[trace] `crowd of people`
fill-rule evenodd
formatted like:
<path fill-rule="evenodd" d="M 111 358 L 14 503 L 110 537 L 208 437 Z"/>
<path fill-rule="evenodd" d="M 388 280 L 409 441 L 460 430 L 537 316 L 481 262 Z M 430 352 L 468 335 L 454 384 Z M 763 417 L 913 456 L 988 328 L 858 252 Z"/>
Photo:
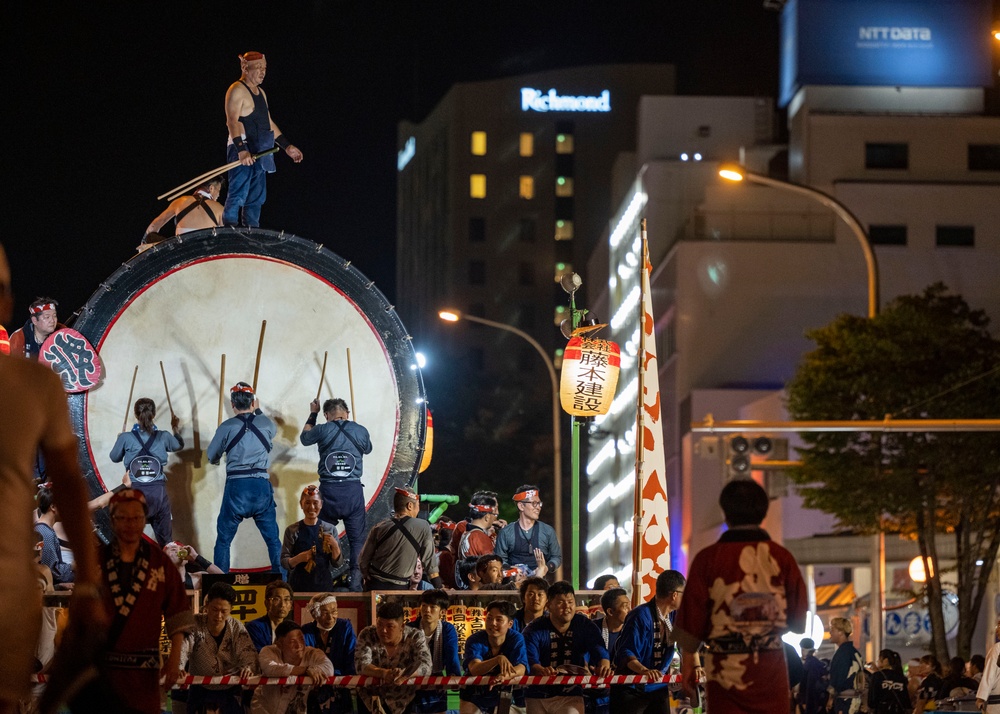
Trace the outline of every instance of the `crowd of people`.
<path fill-rule="evenodd" d="M 142 397 L 134 403 L 135 427 L 119 436 L 109 457 L 123 464 L 122 484 L 88 503 L 62 386 L 51 370 L 30 358 L 58 324 L 52 299 L 33 304 L 14 356 L 0 355 L 0 389 L 5 401 L 0 437 L 2 500 L 12 530 L 0 544 L 0 564 L 17 607 L 0 611 L 0 714 L 16 711 L 30 699 L 31 670 L 45 674 L 38 710 L 54 712 L 64 697 L 77 712 L 160 712 L 164 690 L 171 690 L 172 711 L 243 713 L 446 712 L 446 690 L 417 688 L 407 680 L 422 675 L 489 676 L 490 684 L 459 689 L 461 714 L 500 712 L 670 712 L 671 694 L 706 695 L 712 712 L 855 712 L 863 706 L 882 714 L 929 710 L 934 699 L 974 691 L 983 711 L 1000 711 L 1000 645 L 968 663 L 956 658 L 943 666 L 929 655 L 903 669 L 898 653 L 883 649 L 870 673 L 852 642 L 852 621 L 833 617 L 830 640 L 838 648 L 828 664 L 815 658 L 815 643 L 803 641 L 803 658 L 788 653 L 780 635 L 804 629 L 806 590 L 794 558 L 761 528 L 770 501 L 753 480 L 733 480 L 718 498 L 728 528 L 718 541 L 693 557 L 687 577 L 671 569 L 658 574 L 650 599 L 637 606 L 613 576 L 598 577 L 593 586 L 603 592 L 598 619 L 581 609 L 573 584 L 555 577 L 563 560 L 556 533 L 541 518 L 543 504 L 538 486 L 523 484 L 510 495 L 518 516 L 511 524 L 500 520 L 498 494 L 481 490 L 472 495 L 464 521 L 433 526 L 420 517 L 420 496 L 407 486 L 394 489 L 392 516 L 365 533 L 364 502 L 359 497 L 364 455 L 372 451 L 367 429 L 353 421 L 344 399 L 314 400 L 299 441 L 319 448 L 318 483 L 302 489 L 301 516 L 279 537 L 268 473 L 275 423 L 261 411 L 251 385 L 240 381 L 229 394 L 235 416 L 220 425 L 207 450 L 211 462 L 226 461 L 226 484 L 213 563 L 173 537 L 163 469 L 169 452 L 184 447 L 177 420 L 168 432 L 156 429 L 154 403 Z M 197 615 L 188 596 L 206 574 L 226 575 L 232 534 L 244 518 L 253 518 L 266 542 L 274 578 L 264 590 L 266 613 L 245 623 L 232 616 L 242 594 L 220 579 L 205 588 Z M 399 598 L 383 597 L 368 626 L 355 633 L 350 619 L 338 617 L 338 590 L 420 590 L 418 616 L 409 620 Z M 510 593 L 488 597 L 481 628 L 462 641 L 446 613 L 463 590 Z M 588 690 L 576 684 L 516 686 L 522 675 L 609 675 L 634 675 L 642 682 Z M 184 676 L 308 677 L 308 681 L 245 687 L 241 682 L 172 687 Z M 69 619 L 55 648 L 55 623 L 37 593 L 71 588 Z M 92 535 L 89 511 L 107 507 L 112 531 L 109 543 L 98 545 Z M 0 251 L 0 319 L 9 318 L 9 273 Z M 291 618 L 295 593 L 311 593 L 306 624 Z M 355 689 L 331 685 L 327 678 L 354 673 L 372 679 Z M 665 677 L 680 653 L 680 683 Z M 335 534 L 339 520 L 346 522 L 347 548 Z M 346 579 L 334 579 L 340 563 L 349 566 Z M 72 566 L 64 550 L 65 540 L 72 546 Z"/>

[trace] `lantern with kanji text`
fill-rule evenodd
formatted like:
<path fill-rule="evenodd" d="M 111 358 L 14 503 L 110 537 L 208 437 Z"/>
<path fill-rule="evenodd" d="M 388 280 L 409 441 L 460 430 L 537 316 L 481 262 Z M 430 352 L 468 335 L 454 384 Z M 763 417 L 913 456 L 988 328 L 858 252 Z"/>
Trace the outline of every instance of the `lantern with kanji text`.
<path fill-rule="evenodd" d="M 575 332 L 565 348 L 563 357 L 560 390 L 561 403 L 564 411 L 574 416 L 590 417 L 607 414 L 614 398 L 620 369 L 620 347 L 612 341 L 588 337 Z"/>

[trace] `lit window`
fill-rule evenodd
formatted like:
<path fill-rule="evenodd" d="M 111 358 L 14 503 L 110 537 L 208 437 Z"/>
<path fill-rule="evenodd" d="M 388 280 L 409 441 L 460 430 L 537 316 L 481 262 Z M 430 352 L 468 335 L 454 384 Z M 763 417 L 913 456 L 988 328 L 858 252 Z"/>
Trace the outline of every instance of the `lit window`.
<path fill-rule="evenodd" d="M 573 197 L 573 190 L 574 182 L 572 177 L 559 176 L 556 180 L 556 188 L 555 192 L 557 197 Z"/>
<path fill-rule="evenodd" d="M 470 197 L 474 198 L 481 199 L 486 197 L 486 178 L 485 174 L 470 174 Z"/>
<path fill-rule="evenodd" d="M 574 140 L 572 134 L 564 133 L 559 133 L 556 137 L 556 154 L 570 154 L 574 153 Z"/>
<path fill-rule="evenodd" d="M 524 132 L 520 134 L 519 149 L 520 156 L 525 157 L 533 156 L 534 152 L 534 138 L 532 133 L 528 132 Z"/>
<path fill-rule="evenodd" d="M 565 262 L 558 262 L 555 264 L 554 277 L 554 282 L 559 283 L 563 276 L 573 274 L 573 268 L 572 264 Z"/>
<path fill-rule="evenodd" d="M 478 156 L 484 156 L 487 152 L 487 134 L 483 131 L 474 131 L 471 135 L 471 154 Z"/>
<path fill-rule="evenodd" d="M 573 237 L 573 221 L 560 219 L 555 222 L 555 240 L 559 241 L 564 240 L 571 240 Z"/>
<path fill-rule="evenodd" d="M 533 199 L 535 191 L 534 188 L 534 180 L 532 176 L 521 176 L 519 186 L 519 194 L 522 199 Z"/>

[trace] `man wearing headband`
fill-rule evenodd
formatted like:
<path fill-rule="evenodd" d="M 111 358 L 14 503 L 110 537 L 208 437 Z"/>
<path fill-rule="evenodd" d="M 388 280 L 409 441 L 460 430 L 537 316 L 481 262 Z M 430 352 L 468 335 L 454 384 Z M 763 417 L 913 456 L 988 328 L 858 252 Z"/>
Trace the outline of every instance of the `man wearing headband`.
<path fill-rule="evenodd" d="M 231 402 L 235 415 L 220 425 L 207 449 L 207 457 L 210 463 L 219 465 L 222 455 L 226 456 L 226 480 L 221 509 L 217 522 L 217 537 L 214 552 L 214 563 L 226 573 L 230 568 L 230 546 L 240 524 L 245 519 L 253 519 L 266 544 L 272 572 L 280 572 L 280 559 L 281 545 L 276 520 L 276 508 L 268 471 L 276 426 L 258 407 L 258 401 L 250 385 L 240 381 L 231 390 Z"/>
<path fill-rule="evenodd" d="M 137 250 L 141 252 L 166 238 L 157 232 L 172 218 L 175 223 L 174 235 L 181 235 L 188 232 L 222 226 L 223 205 L 218 202 L 222 187 L 223 178 L 217 177 L 209 180 L 195 189 L 191 195 L 180 197 L 171 202 L 165 210 L 151 222 Z"/>
<path fill-rule="evenodd" d="M 528 575 L 536 575 L 543 577 L 549 571 L 554 571 L 562 563 L 561 550 L 554 528 L 539 520 L 542 504 L 538 487 L 534 485 L 523 485 L 517 489 L 513 497 L 519 512 L 518 520 L 509 524 L 501 531 L 497 538 L 495 552 L 503 559 L 505 566 L 523 566 Z"/>
<path fill-rule="evenodd" d="M 465 531 L 459 543 L 456 558 L 458 562 L 468 558 L 474 558 L 494 552 L 493 525 L 498 517 L 498 503 L 495 495 L 488 492 L 477 492 L 473 496 L 469 505 L 469 521 Z"/>
<path fill-rule="evenodd" d="M 0 518 L 5 530 L 0 546 L 0 570 L 4 575 L 4 593 L 8 603 L 17 604 L 0 609 L 0 711 L 17 711 L 17 700 L 29 694 L 29 677 L 33 670 L 35 650 L 42 621 L 42 600 L 38 597 L 37 572 L 32 556 L 36 538 L 30 526 L 36 488 L 32 475 L 38 451 L 43 452 L 48 466 L 48 477 L 53 483 L 52 497 L 74 550 L 76 593 L 71 602 L 71 622 L 62 640 L 62 652 L 74 651 L 74 657 L 63 662 L 75 670 L 88 667 L 93 651 L 81 642 L 93 639 L 109 622 L 100 598 L 101 575 L 87 507 L 86 483 L 81 474 L 77 457 L 78 443 L 72 429 L 65 394 L 60 379 L 46 366 L 0 353 L 0 473 Z M 11 275 L 2 245 L 0 245 L 0 324 L 10 321 L 12 304 Z"/>
<path fill-rule="evenodd" d="M 9 336 L 10 354 L 36 360 L 39 360 L 41 346 L 50 335 L 58 329 L 66 327 L 57 321 L 57 311 L 58 303 L 51 298 L 39 297 L 29 307 L 29 319 L 25 322 L 24 326 Z"/>
<path fill-rule="evenodd" d="M 419 559 L 431 583 L 439 590 L 442 586 L 438 571 L 438 565 L 431 526 L 426 520 L 419 518 L 419 497 L 412 489 L 396 487 L 393 501 L 393 509 L 396 515 L 375 525 L 369 533 L 360 556 L 360 568 L 365 581 L 365 590 L 409 590 L 409 582 Z"/>
<path fill-rule="evenodd" d="M 309 414 L 300 435 L 300 443 L 305 446 L 319 445 L 319 488 L 323 502 L 320 519 L 334 525 L 343 519 L 349 544 L 351 590 L 360 591 L 362 587 L 362 578 L 359 565 L 360 555 L 366 534 L 366 506 L 362 481 L 364 455 L 371 453 L 373 447 L 368 430 L 363 426 L 351 420 L 349 408 L 344 399 L 326 399 L 322 406 L 326 423 L 316 424 L 321 402 L 317 399 L 311 401 Z"/>
<path fill-rule="evenodd" d="M 306 607 L 314 621 L 301 626 L 306 646 L 322 650 L 332 663 L 336 676 L 355 674 L 355 657 L 356 637 L 350 619 L 338 618 L 338 606 L 336 596 L 330 592 L 321 592 L 312 596 Z M 353 714 L 354 710 L 350 690 L 330 685 L 323 685 L 315 690 L 315 698 L 320 711 L 335 714 Z"/>
<path fill-rule="evenodd" d="M 270 115 L 266 95 L 261 87 L 266 71 L 266 59 L 261 52 L 247 52 L 239 57 L 242 74 L 240 80 L 232 84 L 227 92 L 225 101 L 226 121 L 230 139 L 227 148 L 227 162 L 240 161 L 241 165 L 229 171 L 228 178 L 229 183 L 223 216 L 225 225 L 259 226 L 261 208 L 266 198 L 266 174 L 275 172 L 273 154 L 255 160 L 252 156 L 271 149 L 276 143 L 296 164 L 303 159 L 302 152 L 292 144 L 276 125 Z"/>
<path fill-rule="evenodd" d="M 116 709 L 109 701 L 108 711 L 125 710 L 153 714 L 160 712 L 160 680 L 168 691 L 180 676 L 180 659 L 185 633 L 194 628 L 194 620 L 183 584 L 174 565 L 157 545 L 143 536 L 148 507 L 141 491 L 125 488 L 111 498 L 109 508 L 113 537 L 110 543 L 102 547 L 104 604 L 113 621 L 108 629 L 103 674 L 125 709 Z M 171 642 L 171 652 L 166 662 L 161 663 L 160 653 L 161 617 L 164 631 Z M 85 688 L 78 697 L 79 703 L 96 701 L 100 694 L 94 689 Z"/>

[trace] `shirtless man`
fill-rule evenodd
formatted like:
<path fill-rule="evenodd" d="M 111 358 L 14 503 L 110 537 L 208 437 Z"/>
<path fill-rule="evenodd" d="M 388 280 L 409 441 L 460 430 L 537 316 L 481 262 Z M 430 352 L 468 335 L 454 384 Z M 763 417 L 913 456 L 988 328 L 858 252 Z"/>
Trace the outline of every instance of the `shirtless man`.
<path fill-rule="evenodd" d="M 212 228 L 222 225 L 223 206 L 218 201 L 222 187 L 222 177 L 212 179 L 197 187 L 191 195 L 181 196 L 170 203 L 166 209 L 149 224 L 142 242 L 137 249 L 140 253 L 166 237 L 158 235 L 159 230 L 172 219 L 175 221 L 175 235 L 203 229 Z"/>
<path fill-rule="evenodd" d="M 270 116 L 266 95 L 261 87 L 266 71 L 266 60 L 261 52 L 247 52 L 240 56 L 241 78 L 228 89 L 225 102 L 226 118 L 230 138 L 227 148 L 228 162 L 240 161 L 241 165 L 231 169 L 228 176 L 229 184 L 223 215 L 225 225 L 259 226 L 260 210 L 266 198 L 266 173 L 275 172 L 274 156 L 270 155 L 254 160 L 254 155 L 270 149 L 277 143 L 296 164 L 303 159 L 302 152 L 286 138 Z"/>

